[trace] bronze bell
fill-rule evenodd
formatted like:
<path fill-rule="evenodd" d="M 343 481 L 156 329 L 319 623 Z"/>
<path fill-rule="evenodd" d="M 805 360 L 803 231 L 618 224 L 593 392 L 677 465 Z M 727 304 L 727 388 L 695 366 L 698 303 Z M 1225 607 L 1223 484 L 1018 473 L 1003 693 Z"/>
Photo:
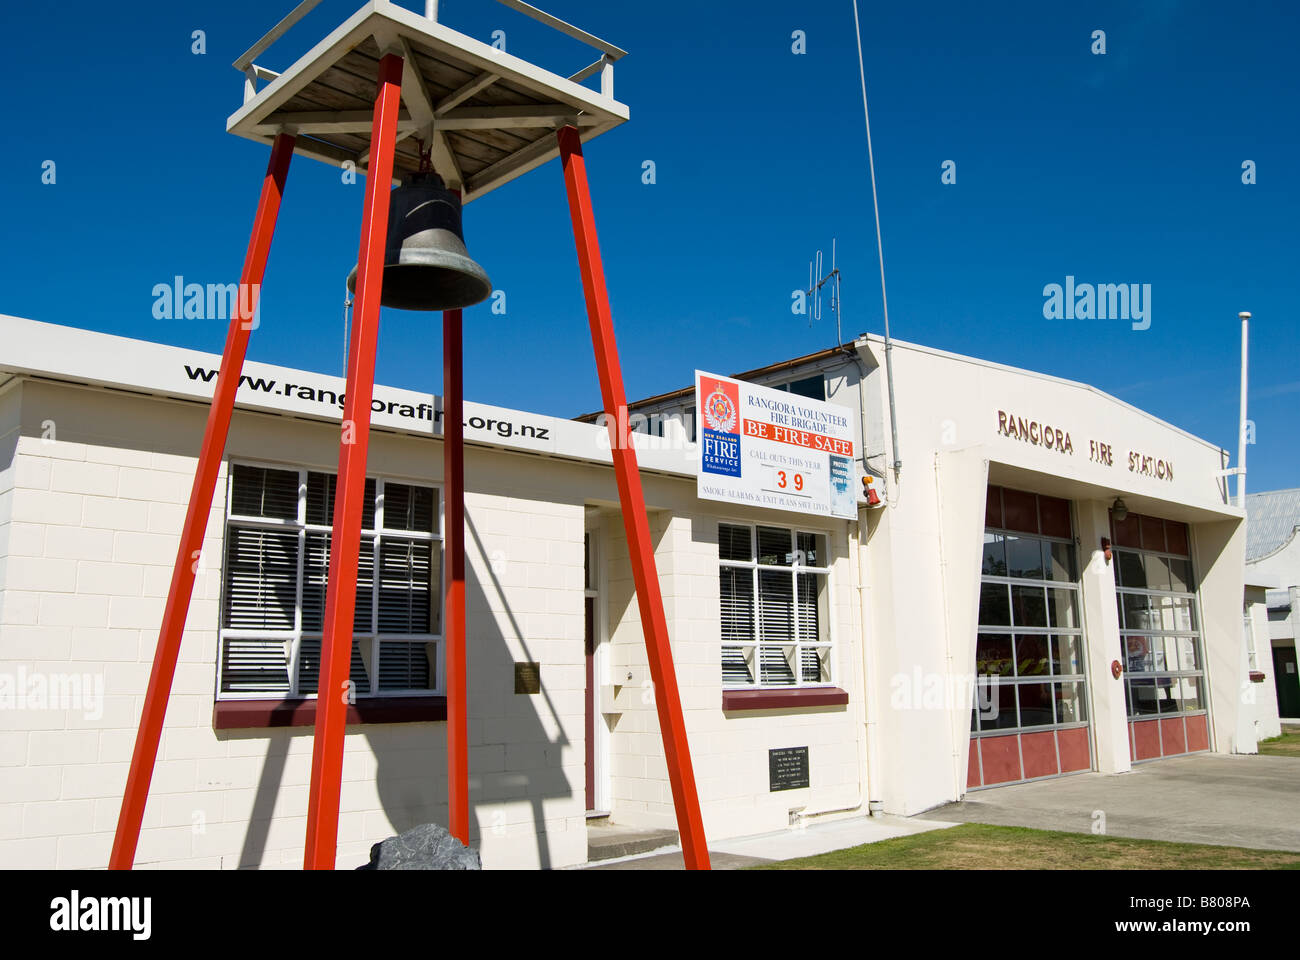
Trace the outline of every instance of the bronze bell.
<path fill-rule="evenodd" d="M 467 307 L 487 299 L 492 293 L 491 282 L 483 268 L 469 256 L 463 241 L 461 200 L 456 192 L 448 190 L 437 173 L 421 172 L 411 175 L 391 192 L 382 286 L 381 306 L 418 311 L 448 310 Z M 347 290 L 355 292 L 358 270 L 354 267 L 347 279 Z"/>

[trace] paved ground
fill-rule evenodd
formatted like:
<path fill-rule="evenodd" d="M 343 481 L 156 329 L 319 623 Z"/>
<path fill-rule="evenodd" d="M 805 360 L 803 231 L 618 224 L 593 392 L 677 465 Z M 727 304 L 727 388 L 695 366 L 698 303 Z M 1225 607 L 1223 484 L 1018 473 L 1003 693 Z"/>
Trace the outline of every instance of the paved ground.
<path fill-rule="evenodd" d="M 1268 849 L 1300 851 L 1300 758 L 1203 754 L 1141 764 L 1122 776 L 1093 773 L 971 792 L 965 800 L 926 812 L 936 820 L 974 822 L 1091 833 L 1095 810 L 1104 812 L 1106 834 L 1146 839 L 1231 845 Z"/>
<path fill-rule="evenodd" d="M 752 865 L 813 855 L 886 839 L 954 826 L 954 822 L 930 819 L 877 816 L 869 818 L 863 817 L 821 824 L 760 836 L 718 842 L 710 845 L 710 859 L 713 869 L 740 869 Z M 680 847 L 671 847 L 651 854 L 597 863 L 585 868 L 599 870 L 664 870 L 685 869 Z"/>

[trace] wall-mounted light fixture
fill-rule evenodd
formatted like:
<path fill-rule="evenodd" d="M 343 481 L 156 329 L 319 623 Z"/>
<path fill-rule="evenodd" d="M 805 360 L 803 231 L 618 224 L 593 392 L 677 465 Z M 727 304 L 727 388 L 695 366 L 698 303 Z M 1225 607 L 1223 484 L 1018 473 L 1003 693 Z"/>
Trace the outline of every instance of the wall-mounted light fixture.
<path fill-rule="evenodd" d="M 1117 497 L 1112 506 L 1111 511 L 1116 522 L 1124 522 L 1128 515 L 1128 509 L 1122 498 Z"/>

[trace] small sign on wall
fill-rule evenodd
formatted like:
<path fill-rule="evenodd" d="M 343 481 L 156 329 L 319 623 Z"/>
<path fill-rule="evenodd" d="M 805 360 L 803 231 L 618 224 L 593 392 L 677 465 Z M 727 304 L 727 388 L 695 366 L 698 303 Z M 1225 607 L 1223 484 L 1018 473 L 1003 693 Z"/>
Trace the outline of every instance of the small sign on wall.
<path fill-rule="evenodd" d="M 809 787 L 809 755 L 807 746 L 788 748 L 769 749 L 769 774 L 770 792 L 805 788 Z"/>
<path fill-rule="evenodd" d="M 535 695 L 540 693 L 540 662 L 516 662 L 514 666 L 514 694 L 519 695 Z"/>

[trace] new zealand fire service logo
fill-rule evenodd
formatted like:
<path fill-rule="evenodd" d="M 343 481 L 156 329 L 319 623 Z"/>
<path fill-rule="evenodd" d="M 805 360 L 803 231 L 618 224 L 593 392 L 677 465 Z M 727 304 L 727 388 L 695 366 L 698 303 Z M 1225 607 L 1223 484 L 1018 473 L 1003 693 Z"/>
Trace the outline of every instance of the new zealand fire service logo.
<path fill-rule="evenodd" d="M 738 428 L 739 412 L 739 390 L 737 384 L 701 377 L 700 382 L 701 407 L 704 424 L 701 453 L 701 468 L 704 473 L 736 477 L 741 476 L 740 437 Z"/>
<path fill-rule="evenodd" d="M 736 407 L 732 400 L 719 389 L 715 388 L 705 402 L 704 406 L 706 419 L 710 428 L 714 431 L 722 433 L 733 433 L 736 422 Z"/>

